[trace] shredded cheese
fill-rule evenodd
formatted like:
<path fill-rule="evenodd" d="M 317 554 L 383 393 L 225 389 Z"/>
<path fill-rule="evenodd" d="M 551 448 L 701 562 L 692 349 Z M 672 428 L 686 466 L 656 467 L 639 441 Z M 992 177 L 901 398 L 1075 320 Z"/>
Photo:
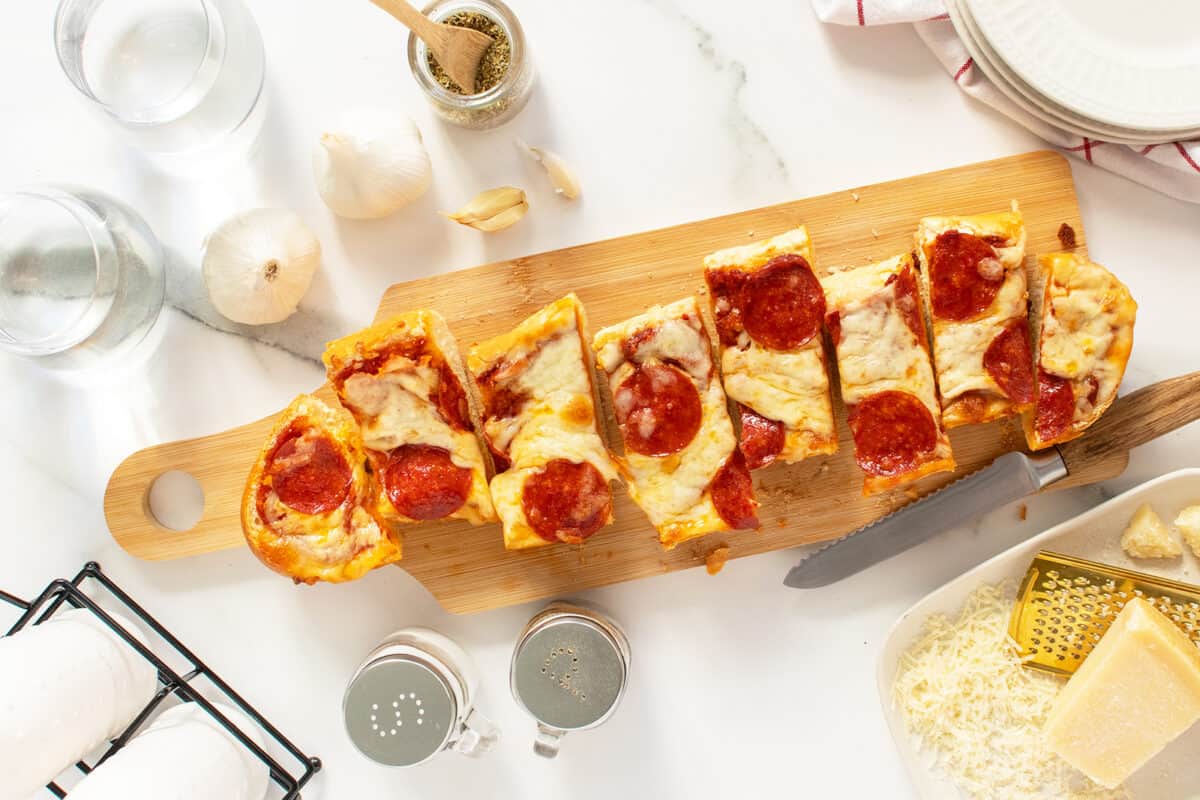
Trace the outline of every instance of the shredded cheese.
<path fill-rule="evenodd" d="M 964 796 L 977 800 L 1065 799 L 1128 800 L 1125 789 L 1107 790 L 1097 786 L 1045 747 L 1042 731 L 1054 699 L 1064 685 L 1059 679 L 1024 668 L 1007 630 L 1015 590 L 1010 582 L 999 586 L 982 586 L 969 597 L 957 621 L 942 615 L 932 615 L 926 622 L 923 637 L 901 657 L 893 692 L 893 703 L 903 714 L 910 733 L 918 739 L 920 749 L 934 752 L 937 767 L 954 781 Z"/>

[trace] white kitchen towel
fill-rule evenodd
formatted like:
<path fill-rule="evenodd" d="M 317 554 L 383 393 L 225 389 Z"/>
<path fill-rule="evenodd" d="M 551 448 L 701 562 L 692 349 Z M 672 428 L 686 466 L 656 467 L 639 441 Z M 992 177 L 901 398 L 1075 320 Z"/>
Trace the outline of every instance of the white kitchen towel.
<path fill-rule="evenodd" d="M 950 22 L 942 0 L 811 0 L 817 15 L 824 22 L 859 26 L 912 22 L 922 39 L 938 58 L 947 72 L 963 91 L 1004 114 L 1066 153 L 1107 169 L 1179 199 L 1200 203 L 1200 140 L 1137 147 L 1084 138 L 1045 122 L 1022 109 L 996 88 L 974 64 Z"/>
<path fill-rule="evenodd" d="M 72 800 L 262 800 L 267 793 L 269 777 L 267 766 L 227 732 L 219 723 L 196 704 L 188 702 L 165 711 L 121 750 L 94 770 L 69 793 Z M 261 748 L 262 736 L 249 718 L 229 706 L 215 704 L 216 708 Z"/>
<path fill-rule="evenodd" d="M 0 639 L 0 800 L 25 800 L 103 742 L 122 731 L 151 699 L 157 687 L 157 671 L 88 610 L 72 610 L 55 615 L 51 620 Z M 115 620 L 145 644 L 136 626 L 114 613 Z"/>

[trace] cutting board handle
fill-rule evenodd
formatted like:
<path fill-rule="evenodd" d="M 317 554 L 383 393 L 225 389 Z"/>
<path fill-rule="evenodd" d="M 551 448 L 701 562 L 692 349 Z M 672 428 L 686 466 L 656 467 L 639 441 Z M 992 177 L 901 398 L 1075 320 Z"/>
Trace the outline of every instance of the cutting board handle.
<path fill-rule="evenodd" d="M 1130 450 L 1177 429 L 1200 418 L 1200 372 L 1193 372 L 1144 387 L 1116 400 L 1111 408 L 1081 438 L 1058 446 L 1069 471 L 1073 474 L 1091 464 Z"/>
<path fill-rule="evenodd" d="M 244 546 L 239 515 L 244 482 L 259 449 L 271 430 L 275 418 L 268 418 L 202 438 L 165 443 L 136 452 L 120 463 L 110 478 L 104 497 L 105 518 L 113 537 L 130 554 L 143 559 L 162 560 Z M 179 531 L 167 528 L 154 517 L 148 500 L 151 488 L 161 474 L 176 470 L 184 472 L 195 478 L 204 493 L 204 505 L 201 517 L 191 529 Z"/>

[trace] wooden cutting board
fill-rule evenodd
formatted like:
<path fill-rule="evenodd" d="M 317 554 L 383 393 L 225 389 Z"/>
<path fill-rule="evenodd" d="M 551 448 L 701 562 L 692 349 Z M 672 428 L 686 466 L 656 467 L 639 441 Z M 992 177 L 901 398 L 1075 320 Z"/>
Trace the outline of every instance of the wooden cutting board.
<path fill-rule="evenodd" d="M 463 348 L 504 331 L 541 306 L 572 290 L 586 305 L 593 329 L 615 323 L 655 303 L 675 300 L 702 287 L 701 260 L 707 252 L 771 236 L 806 223 L 814 241 L 818 273 L 831 266 L 863 264 L 909 250 L 919 217 L 948 212 L 968 214 L 1002 210 L 1016 197 L 1026 218 L 1029 254 L 1061 249 L 1056 233 L 1064 221 L 1074 227 L 1081 252 L 1086 248 L 1070 169 L 1064 156 L 1051 152 L 1035 152 L 513 260 L 394 285 L 385 292 L 376 319 L 425 305 L 443 313 Z M 645 516 L 621 489 L 615 492 L 615 523 L 580 547 L 560 545 L 516 552 L 504 551 L 499 526 L 474 527 L 454 520 L 406 528 L 403 564 L 451 612 L 471 612 L 701 565 L 710 550 L 727 543 L 732 558 L 838 538 L 957 476 L 934 475 L 911 488 L 864 499 L 842 405 L 837 402 L 840 453 L 790 466 L 776 465 L 755 474 L 763 530 L 710 535 L 664 553 Z M 238 515 L 244 481 L 273 422 L 266 419 L 211 436 L 159 445 L 135 453 L 116 468 L 105 495 L 105 515 L 115 539 L 134 556 L 158 561 L 244 545 Z M 167 470 L 184 470 L 196 478 L 206 494 L 203 516 L 190 531 L 168 531 L 153 518 L 146 500 L 151 483 Z M 1024 446 L 1018 424 L 1012 421 L 955 429 L 951 435 L 960 475 L 980 468 L 1001 453 Z M 1071 486 L 1116 476 L 1126 467 L 1127 452 L 1100 456 L 1056 485 Z"/>

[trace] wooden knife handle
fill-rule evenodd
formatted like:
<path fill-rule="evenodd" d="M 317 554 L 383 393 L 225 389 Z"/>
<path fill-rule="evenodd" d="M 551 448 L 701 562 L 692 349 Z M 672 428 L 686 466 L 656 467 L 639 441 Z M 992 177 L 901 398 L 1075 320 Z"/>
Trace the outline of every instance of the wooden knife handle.
<path fill-rule="evenodd" d="M 1181 427 L 1200 418 L 1200 372 L 1194 372 L 1144 387 L 1116 400 L 1110 409 L 1081 437 L 1058 447 L 1069 471 L 1075 473 L 1098 461 L 1117 453 L 1122 453 Z"/>

